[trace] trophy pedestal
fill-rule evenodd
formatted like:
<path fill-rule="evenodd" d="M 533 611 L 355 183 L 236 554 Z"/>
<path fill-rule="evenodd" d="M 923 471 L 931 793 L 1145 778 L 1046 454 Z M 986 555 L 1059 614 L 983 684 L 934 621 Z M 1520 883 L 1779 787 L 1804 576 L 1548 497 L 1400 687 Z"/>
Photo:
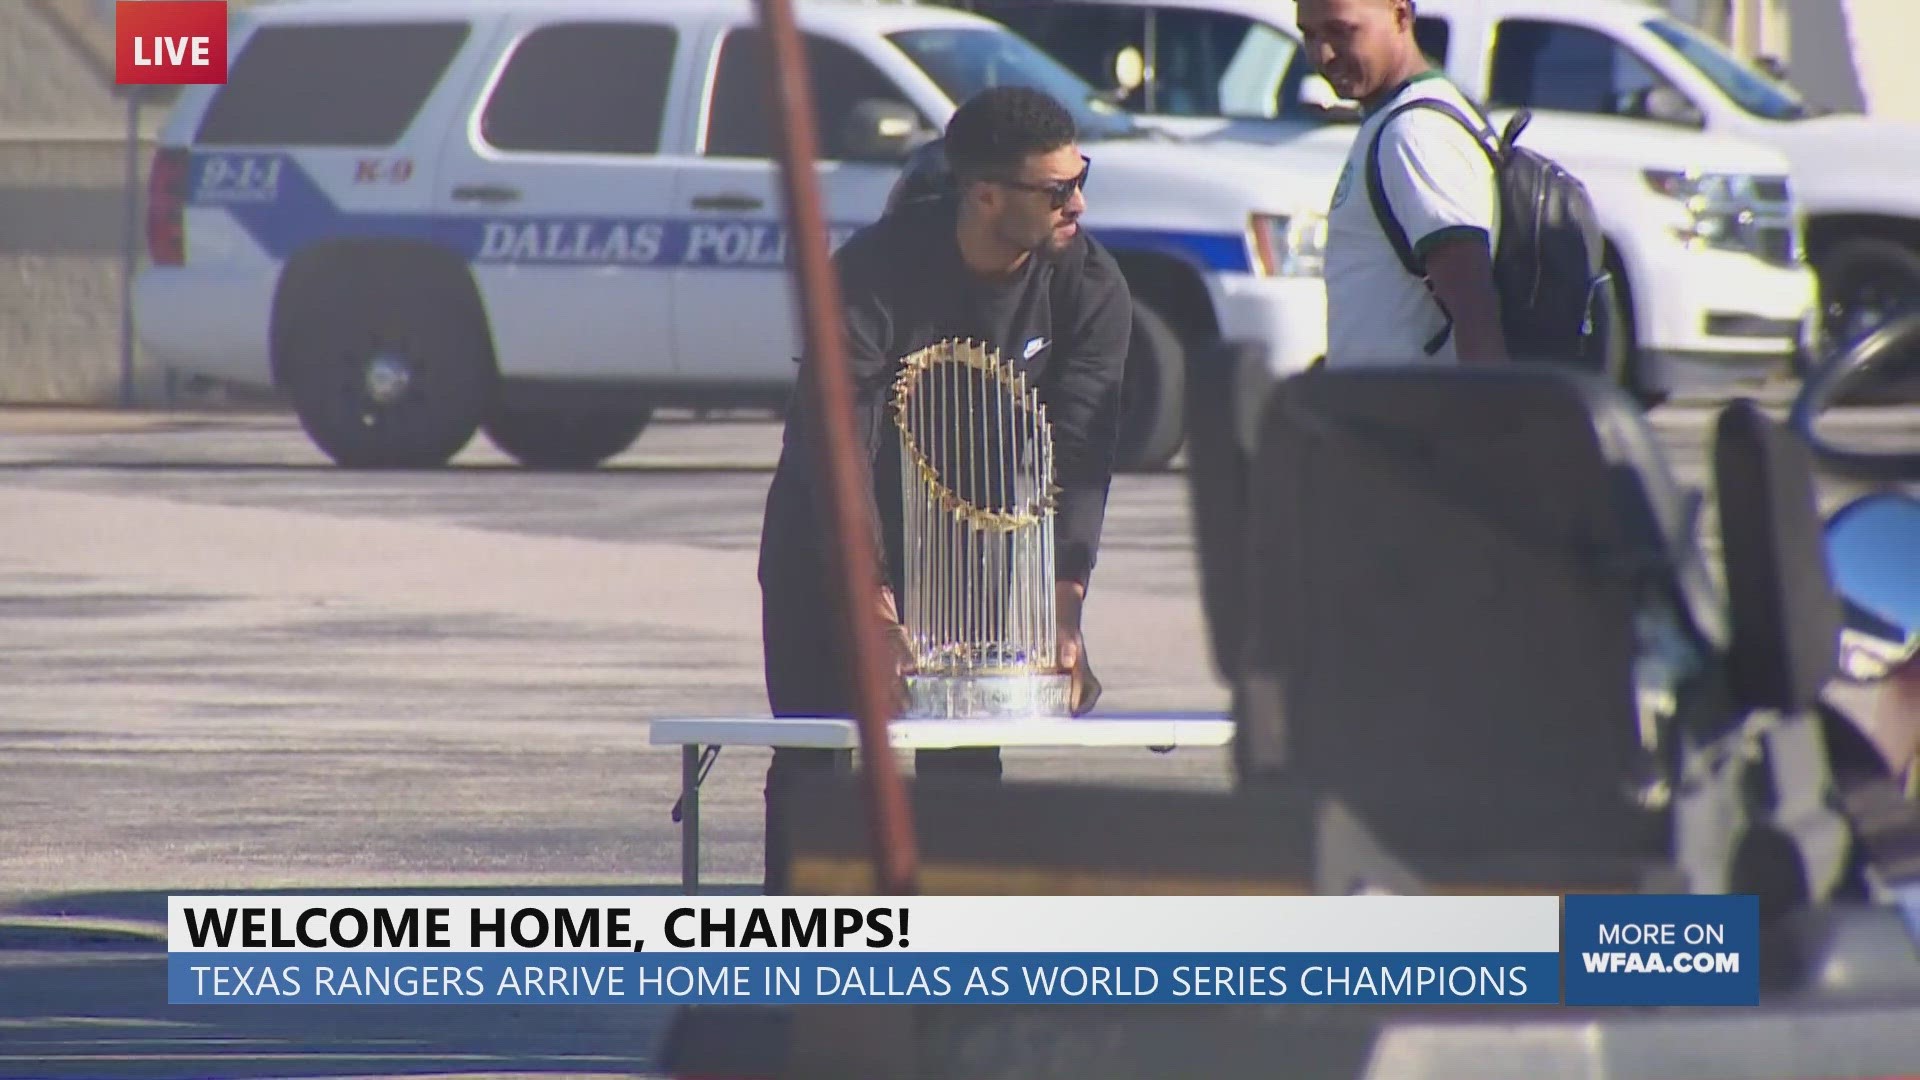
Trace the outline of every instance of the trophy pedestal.
<path fill-rule="evenodd" d="M 901 717 L 913 719 L 997 720 L 1071 718 L 1071 675 L 1064 673 L 1015 672 L 1000 674 L 915 675 L 906 677 L 908 700 Z"/>

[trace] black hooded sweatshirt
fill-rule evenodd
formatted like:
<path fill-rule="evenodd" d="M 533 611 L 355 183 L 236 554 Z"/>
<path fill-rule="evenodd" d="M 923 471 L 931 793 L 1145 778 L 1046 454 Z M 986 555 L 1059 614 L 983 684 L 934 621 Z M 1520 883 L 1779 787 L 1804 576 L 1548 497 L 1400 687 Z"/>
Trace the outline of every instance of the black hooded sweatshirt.
<path fill-rule="evenodd" d="M 1058 498 L 1055 532 L 1057 577 L 1063 581 L 1088 582 L 1097 558 L 1114 459 L 1123 370 L 1131 331 L 1131 296 L 1112 255 L 1082 228 L 1063 251 L 1032 256 L 1006 281 L 986 282 L 965 267 L 955 235 L 957 202 L 949 198 L 901 207 L 855 234 L 834 255 L 844 315 L 844 335 L 853 388 L 854 433 L 872 483 L 865 504 L 883 581 L 904 592 L 899 443 L 890 397 L 901 358 L 946 338 L 972 339 L 995 349 L 1036 387 L 1051 422 Z M 823 425 L 804 369 L 789 408 L 781 456 L 768 495 L 760 549 L 759 578 L 768 591 L 797 587 L 820 596 L 831 538 L 827 486 L 819 470 Z"/>

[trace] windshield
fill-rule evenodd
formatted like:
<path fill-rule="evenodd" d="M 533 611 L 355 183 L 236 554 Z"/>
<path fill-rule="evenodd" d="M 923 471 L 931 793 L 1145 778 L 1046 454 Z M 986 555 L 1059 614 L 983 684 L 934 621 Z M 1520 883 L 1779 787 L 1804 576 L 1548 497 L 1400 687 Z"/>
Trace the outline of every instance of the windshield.
<path fill-rule="evenodd" d="M 1715 39 L 1676 19 L 1663 17 L 1646 21 L 1645 27 L 1709 80 L 1741 108 L 1751 114 L 1768 119 L 1789 120 L 1805 118 L 1816 114 L 1794 91 L 1753 67 Z"/>
<path fill-rule="evenodd" d="M 1266 24 L 1252 23 L 1233 49 L 1220 74 L 1218 83 L 1220 112 L 1225 116 L 1269 118 L 1277 115 L 1279 92 L 1298 50 L 1298 42 Z"/>
<path fill-rule="evenodd" d="M 1021 85 L 1049 93 L 1071 111 L 1082 140 L 1124 137 L 1140 133 L 1131 117 L 1068 69 L 1021 36 L 1002 29 L 986 27 L 946 27 L 902 31 L 889 35 L 889 40 L 904 53 L 957 105 L 984 90 L 1001 85 Z"/>

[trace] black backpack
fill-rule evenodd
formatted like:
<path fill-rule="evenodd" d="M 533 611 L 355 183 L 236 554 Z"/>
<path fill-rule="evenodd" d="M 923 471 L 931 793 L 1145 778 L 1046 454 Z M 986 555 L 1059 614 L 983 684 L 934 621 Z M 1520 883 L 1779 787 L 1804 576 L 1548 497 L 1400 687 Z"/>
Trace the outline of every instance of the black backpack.
<path fill-rule="evenodd" d="M 1613 284 L 1604 262 L 1604 235 L 1585 185 L 1551 158 L 1515 144 L 1532 115 L 1520 110 L 1496 139 L 1488 122 L 1475 122 L 1447 102 L 1424 97 L 1395 108 L 1377 129 L 1367 157 L 1367 188 L 1375 213 L 1407 271 L 1425 278 L 1405 232 L 1388 205 L 1378 165 L 1379 144 L 1388 124 L 1404 112 L 1424 107 L 1448 115 L 1472 133 L 1493 164 L 1500 208 L 1500 237 L 1492 262 L 1508 353 L 1517 360 L 1542 360 L 1573 364 L 1603 373 L 1608 363 Z M 1425 346 L 1429 356 L 1443 346 L 1453 327 L 1450 315 L 1446 327 Z"/>

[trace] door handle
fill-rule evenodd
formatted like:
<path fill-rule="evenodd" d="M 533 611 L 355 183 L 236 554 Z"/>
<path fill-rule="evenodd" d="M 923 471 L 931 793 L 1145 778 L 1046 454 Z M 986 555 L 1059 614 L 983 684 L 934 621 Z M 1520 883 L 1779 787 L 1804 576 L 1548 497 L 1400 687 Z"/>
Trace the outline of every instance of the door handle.
<path fill-rule="evenodd" d="M 763 208 L 764 200 L 757 196 L 735 193 L 725 193 L 695 196 L 690 203 L 694 209 L 741 211 Z"/>
<path fill-rule="evenodd" d="M 460 201 L 492 203 L 500 203 L 518 201 L 522 195 L 520 190 L 512 187 L 496 185 L 463 185 L 454 188 L 451 194 L 453 199 Z"/>

